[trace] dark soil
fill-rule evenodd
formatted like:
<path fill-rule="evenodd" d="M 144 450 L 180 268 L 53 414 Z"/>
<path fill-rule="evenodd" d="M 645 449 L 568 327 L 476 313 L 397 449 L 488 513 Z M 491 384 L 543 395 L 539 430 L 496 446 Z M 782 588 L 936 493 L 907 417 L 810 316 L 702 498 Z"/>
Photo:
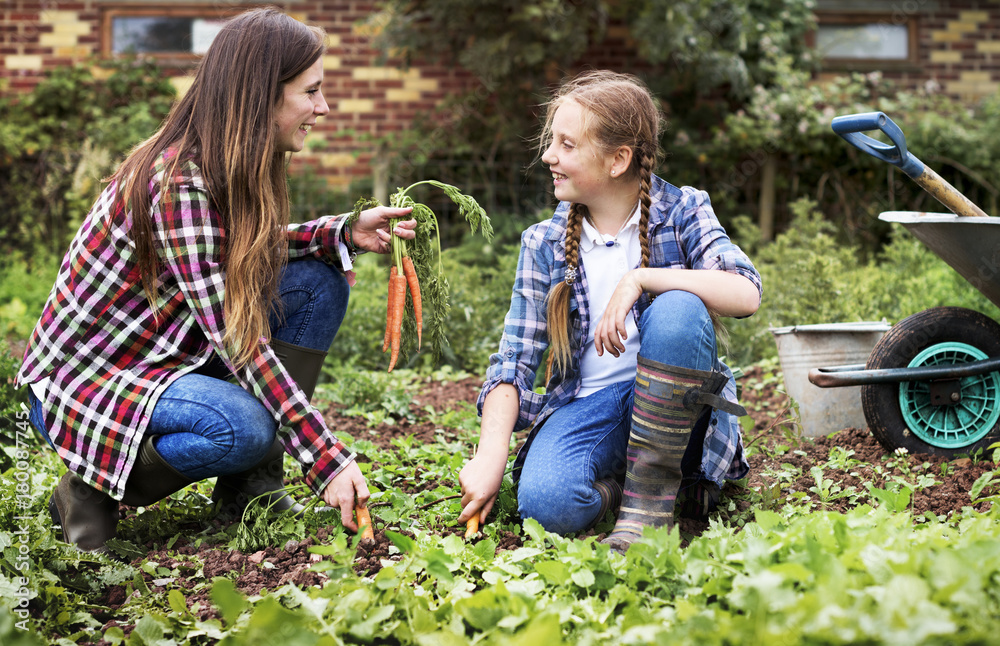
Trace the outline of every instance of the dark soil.
<path fill-rule="evenodd" d="M 807 492 L 820 510 L 847 511 L 857 503 L 856 496 L 846 495 L 825 502 L 809 491 L 817 484 L 809 469 L 814 466 L 824 466 L 823 478 L 832 480 L 831 490 L 854 491 L 867 500 L 866 483 L 884 489 L 892 476 L 912 479 L 927 474 L 938 483 L 918 492 L 910 503 L 915 519 L 928 512 L 943 517 L 970 505 L 969 489 L 980 475 L 994 466 L 988 461 L 965 458 L 950 460 L 928 455 L 894 455 L 878 444 L 867 429 L 847 428 L 824 438 L 798 438 L 791 429 L 789 400 L 776 384 L 754 389 L 746 385 L 760 382 L 761 374 L 753 370 L 744 377 L 743 401 L 755 424 L 745 437 L 750 453 L 751 473 L 744 484 L 730 483 L 723 490 L 722 516 L 751 512 L 753 492 L 763 495 L 766 491 L 780 498 L 798 492 Z M 219 576 L 235 576 L 236 587 L 249 596 L 290 583 L 302 586 L 323 585 L 325 576 L 308 568 L 322 557 L 308 553 L 308 545 L 325 540 L 328 530 L 321 530 L 318 536 L 246 554 L 219 549 L 217 545 L 197 549 L 182 539 L 170 549 L 151 552 L 147 558 L 169 569 L 176 568 L 187 576 L 159 579 L 144 573 L 147 586 L 156 591 L 177 587 L 191 591 L 186 595 L 194 613 L 202 619 L 219 616 L 204 586 L 193 592 L 195 585 Z M 372 433 L 364 420 L 345 416 L 337 405 L 332 405 L 323 413 L 332 427 L 358 437 L 364 437 L 387 449 L 395 436 L 414 436 L 421 441 L 432 441 L 440 427 L 423 421 L 381 425 Z M 481 384 L 480 379 L 471 378 L 455 382 L 426 382 L 412 403 L 413 419 L 422 420 L 424 407 L 431 406 L 437 411 L 475 401 Z M 363 540 L 357 547 L 354 570 L 362 575 L 374 575 L 390 557 L 390 543 L 373 507 L 376 530 L 374 539 Z M 126 587 L 113 585 L 98 603 L 110 609 L 105 628 L 118 624 L 127 634 L 133 627 L 119 625 L 111 616 L 126 600 Z M 709 521 L 683 518 L 677 519 L 685 544 L 706 530 Z M 776 474 L 784 463 L 800 468 L 802 475 L 793 482 L 780 482 Z M 842 470 L 829 467 L 829 457 L 836 446 L 849 453 Z M 502 536 L 497 551 L 513 549 L 521 545 L 521 537 L 509 532 Z M 455 526 L 442 530 L 443 534 L 461 534 L 465 528 Z M 980 503 L 977 508 L 984 511 L 989 503 Z"/>

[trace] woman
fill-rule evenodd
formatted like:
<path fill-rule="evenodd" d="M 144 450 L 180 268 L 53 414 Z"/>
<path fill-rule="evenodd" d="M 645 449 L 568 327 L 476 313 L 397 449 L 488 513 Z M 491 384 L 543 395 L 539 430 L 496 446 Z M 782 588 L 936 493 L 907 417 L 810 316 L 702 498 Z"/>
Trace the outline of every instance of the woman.
<path fill-rule="evenodd" d="M 717 357 L 714 324 L 718 316 L 749 316 L 757 310 L 761 295 L 760 278 L 749 259 L 728 238 L 703 191 L 674 187 L 652 173 L 658 154 L 660 114 L 649 91 L 636 77 L 595 70 L 566 83 L 549 104 L 542 139 L 541 161 L 550 167 L 558 207 L 553 217 L 524 231 L 512 299 L 498 353 L 493 355 L 479 400 L 482 423 L 478 452 L 460 473 L 463 509 L 459 522 L 478 514 L 483 522 L 497 497 L 514 430 L 532 429 L 514 464 L 520 515 L 537 519 L 547 530 L 565 534 L 587 529 L 621 504 L 615 528 L 606 541 L 619 552 L 640 538 L 644 526 L 673 525 L 676 498 L 683 488 L 703 514 L 713 507 L 723 479 L 743 477 L 749 467 L 743 457 L 733 376 Z M 535 375 L 547 349 L 550 369 L 544 396 L 534 392 Z"/>
<path fill-rule="evenodd" d="M 100 550 L 115 533 L 119 504 L 148 505 L 195 481 L 218 475 L 213 497 L 228 514 L 238 513 L 248 500 L 266 493 L 279 510 L 295 506 L 282 491 L 282 457 L 286 451 L 301 463 L 307 484 L 328 504 L 341 510 L 344 525 L 354 531 L 353 508 L 365 504 L 370 494 L 352 453 L 335 438 L 309 400 L 327 351 L 345 312 L 353 257 L 360 251 L 387 252 L 391 224 L 409 210 L 378 207 L 364 212 L 351 227 L 341 215 L 290 226 L 286 176 L 287 154 L 301 150 L 309 130 L 329 109 L 322 94 L 324 34 L 272 9 L 244 12 L 224 25 L 200 63 L 192 87 L 172 110 L 159 131 L 133 151 L 114 174 L 73 240 L 28 348 L 16 383 L 30 385 L 31 419 L 70 469 L 53 492 L 49 507 L 66 540 L 85 550 Z M 394 226 L 397 234 L 412 240 L 415 222 L 408 220 Z"/>

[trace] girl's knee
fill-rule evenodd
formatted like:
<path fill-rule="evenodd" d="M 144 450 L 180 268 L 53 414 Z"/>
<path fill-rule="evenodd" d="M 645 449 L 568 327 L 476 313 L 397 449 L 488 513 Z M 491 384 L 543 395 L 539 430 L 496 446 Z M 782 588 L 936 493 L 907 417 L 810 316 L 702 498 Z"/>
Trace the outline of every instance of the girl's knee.
<path fill-rule="evenodd" d="M 522 479 L 518 487 L 518 507 L 521 518 L 532 518 L 538 522 L 548 531 L 559 534 L 567 534 L 584 530 L 594 514 L 594 502 L 581 493 L 566 486 L 566 482 L 554 479 L 544 482 L 526 482 Z"/>
<path fill-rule="evenodd" d="M 672 290 L 659 295 L 653 302 L 643 315 L 643 331 L 649 331 L 660 335 L 673 334 L 679 336 L 690 334 L 693 329 L 700 329 L 706 325 L 711 326 L 711 317 L 704 303 L 698 296 L 686 291 Z"/>
<path fill-rule="evenodd" d="M 714 326 L 707 308 L 699 297 L 689 292 L 674 290 L 659 295 L 644 313 L 640 330 L 640 355 L 671 365 L 677 365 L 700 369 L 709 369 L 717 352 Z"/>

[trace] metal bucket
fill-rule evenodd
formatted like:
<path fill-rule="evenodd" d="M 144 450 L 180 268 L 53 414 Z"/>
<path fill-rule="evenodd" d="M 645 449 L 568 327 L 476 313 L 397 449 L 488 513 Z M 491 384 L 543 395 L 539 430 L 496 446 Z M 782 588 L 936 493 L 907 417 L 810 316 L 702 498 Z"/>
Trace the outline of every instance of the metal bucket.
<path fill-rule="evenodd" d="M 886 322 L 856 322 L 793 326 L 770 329 L 776 342 L 787 394 L 799 405 L 799 429 L 802 435 L 810 437 L 822 436 L 847 428 L 867 428 L 861 403 L 860 387 L 821 388 L 809 382 L 808 373 L 810 369 L 822 366 L 849 364 L 864 364 L 875 345 L 891 327 Z"/>

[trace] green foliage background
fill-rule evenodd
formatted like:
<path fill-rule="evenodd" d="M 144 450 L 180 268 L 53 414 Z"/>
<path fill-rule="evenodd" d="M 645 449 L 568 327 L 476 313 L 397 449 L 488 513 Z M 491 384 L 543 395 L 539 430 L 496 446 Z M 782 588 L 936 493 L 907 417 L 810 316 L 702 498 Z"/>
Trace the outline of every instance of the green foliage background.
<path fill-rule="evenodd" d="M 41 310 L 66 245 L 107 175 L 130 147 L 154 131 L 172 101 L 172 90 L 152 63 L 127 60 L 109 65 L 110 78 L 95 79 L 87 67 L 57 70 L 29 96 L 0 100 L 0 353 L 0 597 L 0 642 L 5 644 L 72 643 L 102 639 L 108 644 L 258 643 L 278 637 L 290 643 L 537 644 L 670 643 L 989 644 L 999 627 L 996 512 L 914 518 L 906 510 L 914 492 L 936 485 L 934 473 L 914 473 L 889 460 L 874 467 L 892 475 L 885 488 L 831 490 L 824 470 L 857 466 L 846 448 L 834 447 L 828 462 L 811 467 L 817 484 L 808 491 L 741 491 L 751 512 L 728 501 L 708 531 L 681 550 L 678 534 L 659 529 L 623 558 L 595 542 L 546 534 L 535 523 L 515 524 L 510 496 L 498 503 L 505 514 L 474 544 L 441 535 L 459 511 L 456 476 L 479 429 L 474 407 L 420 413 L 459 434 L 424 445 L 399 438 L 391 451 L 378 449 L 366 436 L 341 438 L 362 455 L 381 523 L 390 531 L 396 558 L 371 579 L 355 574 L 351 536 L 339 530 L 315 550 L 327 558 L 315 567 L 331 578 L 324 588 L 283 587 L 271 594 L 246 597 L 232 585 L 238 571 L 208 582 L 195 558 L 169 568 L 143 557 L 133 564 L 77 552 L 54 538 L 45 503 L 64 466 L 26 427 L 22 393 L 12 388 L 24 343 Z M 876 73 L 847 75 L 827 84 L 812 83 L 813 58 L 803 44 L 813 5 L 805 0 L 658 0 L 470 3 L 453 0 L 387 1 L 376 20 L 388 45 L 425 56 L 455 56 L 481 83 L 385 146 L 395 156 L 397 180 L 434 178 L 454 184 L 489 205 L 497 237 L 492 243 L 446 231 L 443 261 L 451 284 L 450 347 L 438 364 L 426 353 L 410 354 L 400 370 L 384 375 L 385 259 L 366 255 L 320 391 L 372 424 L 412 417 L 411 396 L 425 381 L 482 375 L 499 339 L 516 266 L 519 231 L 551 213 L 550 196 L 519 171 L 532 159 L 529 141 L 546 88 L 572 69 L 610 25 L 627 24 L 638 44 L 637 70 L 660 97 L 669 121 L 659 173 L 673 183 L 705 187 L 731 236 L 747 251 L 764 277 L 765 299 L 754 318 L 729 321 L 729 364 L 775 366 L 770 326 L 883 319 L 891 323 L 933 305 L 960 305 L 1000 318 L 997 308 L 903 230 L 877 221 L 879 211 L 938 208 L 901 173 L 856 151 L 830 132 L 829 121 L 838 114 L 884 110 L 903 128 L 913 152 L 994 215 L 1000 183 L 1000 96 L 964 106 L 929 88 L 903 92 Z M 213 550 L 254 549 L 310 534 L 340 522 L 322 514 L 236 525 L 227 534 L 212 523 L 199 485 L 124 523 L 115 551 L 125 558 L 141 557 L 147 539 L 170 548 L 182 533 Z M 371 186 L 359 184 L 346 194 L 328 192 L 320 178 L 308 173 L 291 179 L 297 220 L 348 210 Z M 762 240 L 756 201 L 765 163 L 777 164 L 777 236 Z M 22 543 L 30 553 L 32 632 L 18 628 Z M 129 601 L 116 613 L 136 628 L 106 627 L 105 589 L 125 586 Z M 1000 477 L 995 469 L 971 486 L 970 501 L 992 500 Z M 499 529 L 522 532 L 525 547 L 496 553 Z M 824 511 L 829 500 L 850 495 L 859 506 L 847 515 Z M 201 592 L 220 617 L 207 619 L 187 602 Z M 194 581 L 192 590 L 151 585 L 153 579 Z M 781 483 L 794 482 L 797 468 L 782 464 Z M 414 482 L 431 483 L 416 496 L 406 487 Z"/>

